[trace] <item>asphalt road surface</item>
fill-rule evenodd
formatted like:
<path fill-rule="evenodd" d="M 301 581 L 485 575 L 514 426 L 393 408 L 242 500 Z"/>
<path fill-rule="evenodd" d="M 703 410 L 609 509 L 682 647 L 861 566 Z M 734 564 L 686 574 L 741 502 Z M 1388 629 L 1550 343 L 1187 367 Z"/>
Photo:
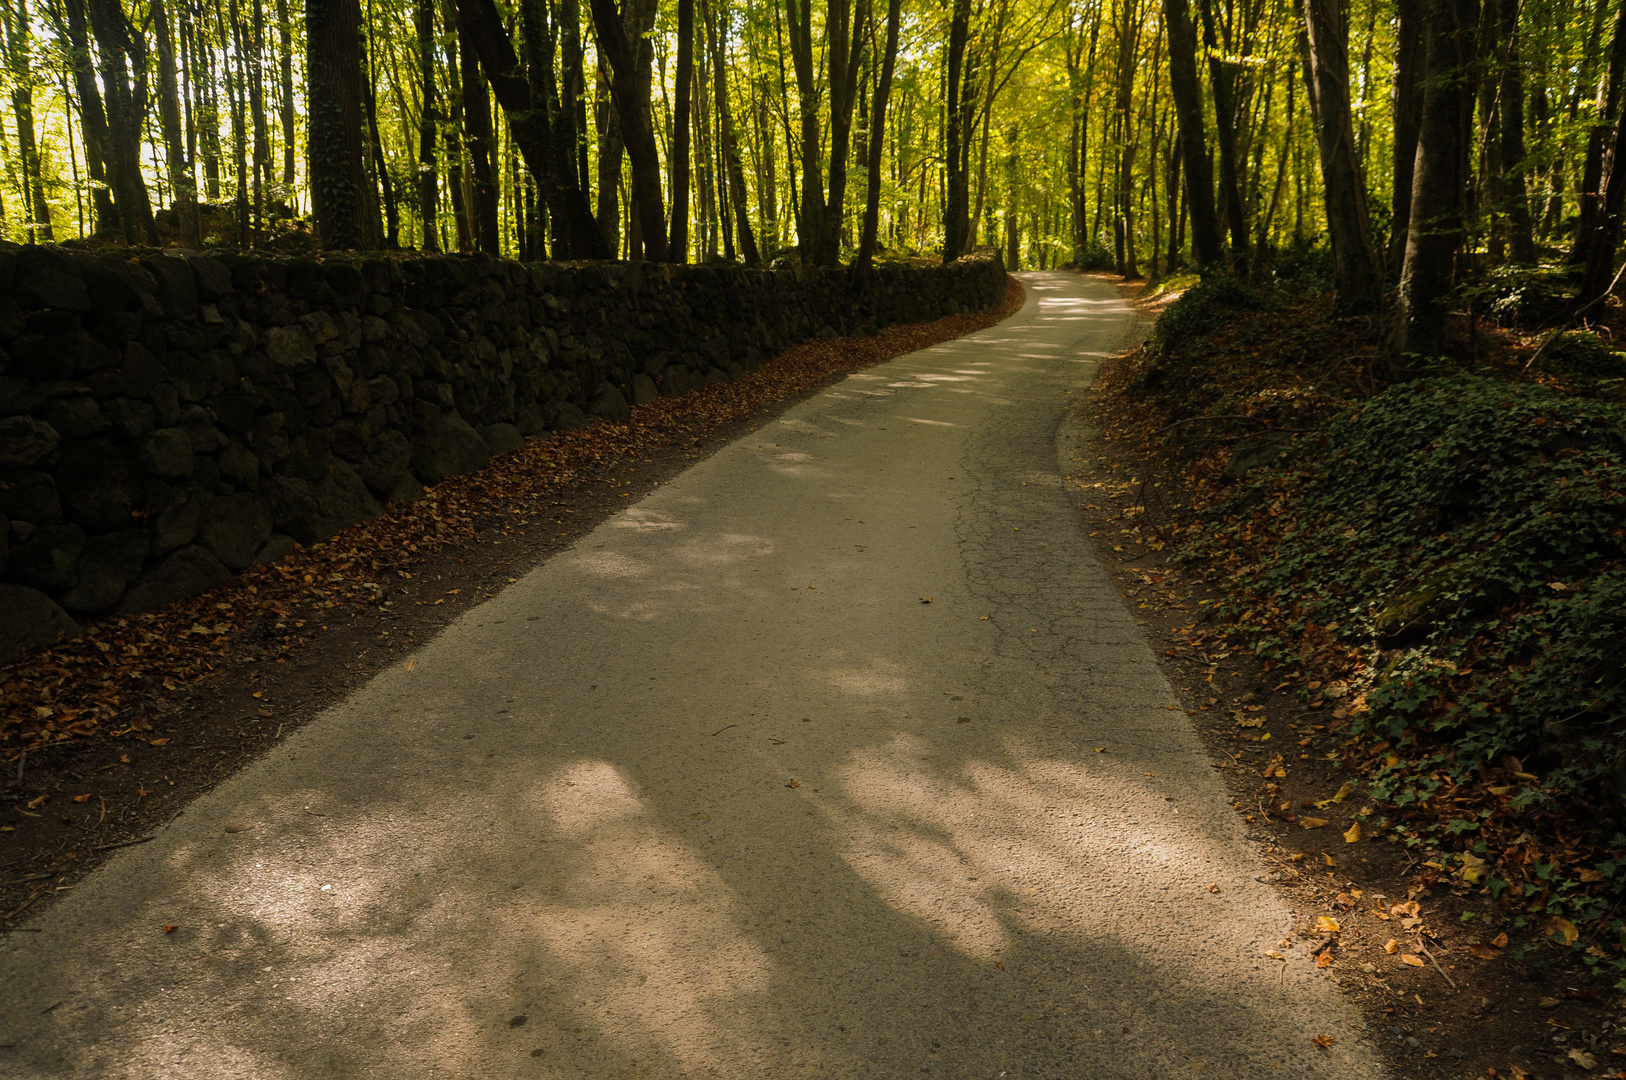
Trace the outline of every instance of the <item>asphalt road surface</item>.
<path fill-rule="evenodd" d="M 124 851 L 24 932 L 0 938 L 0 1076 L 135 1078 L 613 1078 L 951 1077 L 955 1078 L 1382 1077 L 1356 1011 L 1297 948 L 1285 963 L 1266 957 L 1292 925 L 1199 742 L 1078 525 L 1066 413 L 1104 355 L 1126 344 L 1137 324 L 1109 286 L 1073 275 L 1037 273 L 1022 312 L 993 329 L 895 360 L 832 386 L 625 509 L 192 806 L 150 844 Z"/>

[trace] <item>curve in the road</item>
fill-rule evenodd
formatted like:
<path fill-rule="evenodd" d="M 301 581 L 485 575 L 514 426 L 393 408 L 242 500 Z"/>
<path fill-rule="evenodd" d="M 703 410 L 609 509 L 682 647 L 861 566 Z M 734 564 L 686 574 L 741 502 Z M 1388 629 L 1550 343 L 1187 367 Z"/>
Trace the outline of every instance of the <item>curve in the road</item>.
<path fill-rule="evenodd" d="M 151 844 L 124 852 L 0 952 L 1 1075 L 37 1077 L 871 1077 L 1380 1077 L 1356 1012 L 1298 948 L 1271 959 L 1293 918 L 1270 888 L 1199 742 L 1079 528 L 1056 438 L 1070 403 L 1136 325 L 1110 286 L 1069 274 L 1028 274 L 1026 307 L 1003 325 L 848 377 L 697 466 L 536 570 L 191 808 Z"/>

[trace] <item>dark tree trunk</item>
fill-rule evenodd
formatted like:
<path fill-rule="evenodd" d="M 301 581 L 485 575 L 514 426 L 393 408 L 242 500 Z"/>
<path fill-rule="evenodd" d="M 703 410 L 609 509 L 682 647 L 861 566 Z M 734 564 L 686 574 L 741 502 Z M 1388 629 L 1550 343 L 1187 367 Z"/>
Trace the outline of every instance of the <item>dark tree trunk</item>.
<path fill-rule="evenodd" d="M 106 96 L 109 148 L 108 166 L 127 243 L 157 246 L 159 239 L 140 165 L 141 121 L 129 80 L 131 70 L 144 71 L 146 58 L 117 0 L 90 0 L 90 18 L 101 61 L 101 80 Z"/>
<path fill-rule="evenodd" d="M 639 220 L 643 252 L 650 261 L 667 262 L 667 233 L 661 187 L 660 159 L 652 124 L 648 74 L 650 45 L 645 35 L 647 19 L 640 19 L 636 34 L 628 34 L 615 0 L 591 0 L 590 7 L 599 45 L 609 60 L 612 102 L 620 118 L 622 133 L 633 176 L 633 198 Z"/>
<path fill-rule="evenodd" d="M 694 68 L 694 0 L 678 0 L 678 44 L 675 75 L 675 108 L 672 123 L 672 144 L 670 154 L 670 187 L 672 203 L 668 254 L 673 263 L 686 263 L 689 249 L 690 165 Z"/>
<path fill-rule="evenodd" d="M 1503 192 L 1506 209 L 1506 231 L 1513 261 L 1533 265 L 1537 257 L 1534 243 L 1527 185 L 1528 163 L 1526 153 L 1524 127 L 1524 82 L 1517 35 L 1520 0 L 1500 0 L 1500 38 L 1505 44 L 1499 99 L 1501 161 L 1503 169 Z"/>
<path fill-rule="evenodd" d="M 92 182 L 92 201 L 95 217 L 94 233 L 99 236 L 107 236 L 119 229 L 119 219 L 108 184 L 107 161 L 108 133 L 101 95 L 90 55 L 82 0 L 66 0 L 67 38 L 71 46 L 75 85 L 78 94 L 82 136 L 84 140 L 87 172 Z"/>
<path fill-rule="evenodd" d="M 437 127 L 438 111 L 436 96 L 434 30 L 434 0 L 418 0 L 415 13 L 415 25 L 418 49 L 418 71 L 421 99 L 419 127 L 419 148 L 418 197 L 423 236 L 422 249 L 429 252 L 439 252 L 438 221 Z"/>
<path fill-rule="evenodd" d="M 463 127 L 465 144 L 470 160 L 471 182 L 471 221 L 477 250 L 494 255 L 500 254 L 500 237 L 498 213 L 498 193 L 492 155 L 493 135 L 489 97 L 475 52 L 466 39 L 462 51 Z"/>
<path fill-rule="evenodd" d="M 882 159 L 886 120 L 898 46 L 902 0 L 889 0 L 886 27 L 886 37 L 881 69 L 874 89 L 866 164 L 867 170 L 866 202 L 859 249 L 855 265 L 855 271 L 861 283 L 869 274 L 877 241 L 879 210 L 882 182 Z"/>
<path fill-rule="evenodd" d="M 575 184 L 574 151 L 568 130 L 553 131 L 549 114 L 559 109 L 553 85 L 550 40 L 542 24 L 541 0 L 533 0 L 521 11 L 528 61 L 523 69 L 515 54 L 512 41 L 492 0 L 457 0 L 457 21 L 463 59 L 462 92 L 465 109 L 474 123 L 483 123 L 483 135 L 465 127 L 472 152 L 477 137 L 492 147 L 490 107 L 482 71 L 508 119 L 511 136 L 528 169 L 544 192 L 551 213 L 556 214 L 573 258 L 603 258 L 610 257 L 579 184 Z M 489 211 L 477 196 L 476 231 L 484 251 L 487 231 L 495 241 L 496 196 L 495 173 L 488 158 L 484 168 L 490 184 Z M 477 194 L 481 184 L 479 154 L 472 154 Z"/>
<path fill-rule="evenodd" d="M 1400 283 L 1395 346 L 1400 355 L 1432 356 L 1440 353 L 1454 271 L 1454 259 L 1463 239 L 1467 149 L 1471 138 L 1472 91 L 1463 75 L 1475 56 L 1477 0 L 1425 0 L 1425 59 L 1423 103 L 1406 248 Z"/>
<path fill-rule="evenodd" d="M 970 0 L 953 0 L 947 58 L 945 106 L 946 116 L 945 150 L 946 194 L 944 212 L 944 262 L 960 257 L 967 242 L 969 203 L 968 179 L 971 105 L 973 96 L 964 73 L 970 21 Z"/>
<path fill-rule="evenodd" d="M 18 0 L 16 11 L 12 11 L 8 2 L 4 10 L 4 18 L 7 50 L 12 76 L 12 101 L 18 132 L 19 153 L 22 169 L 21 183 L 25 206 L 25 225 L 28 242 L 52 242 L 54 237 L 45 196 L 34 127 L 29 39 L 30 30 L 26 5 Z"/>
<path fill-rule="evenodd" d="M 1425 62 L 1424 49 L 1423 0 L 1397 0 L 1396 56 L 1393 114 L 1392 218 L 1387 257 L 1388 277 L 1393 281 L 1398 280 L 1404 260 L 1411 206 L 1416 153 L 1423 103 L 1422 74 Z"/>
<path fill-rule="evenodd" d="M 598 160 L 597 223 L 612 258 L 618 257 L 620 250 L 620 216 L 619 195 L 624 147 L 618 114 L 607 100 L 609 75 L 603 69 L 602 57 L 600 63 L 600 83 L 602 90 L 599 111 L 602 116 L 602 130 Z"/>
<path fill-rule="evenodd" d="M 197 207 L 197 195 L 192 166 L 186 147 L 182 126 L 176 70 L 175 49 L 163 0 L 152 0 L 150 8 L 159 57 L 159 100 L 161 124 L 166 146 L 171 184 L 174 190 L 178 222 L 183 243 L 190 247 L 201 247 L 202 242 Z"/>
<path fill-rule="evenodd" d="M 1569 263 L 1585 265 L 1589 262 L 1591 242 L 1598 236 L 1605 180 L 1605 156 L 1614 140 L 1614 125 L 1621 109 L 1622 83 L 1626 76 L 1626 3 L 1618 9 L 1609 51 L 1607 75 L 1600 86 L 1596 107 L 1596 120 L 1590 129 L 1578 195 L 1579 215 L 1575 237 L 1569 256 Z"/>
<path fill-rule="evenodd" d="M 726 9 L 720 10 L 717 19 L 713 20 L 709 5 L 702 0 L 712 60 L 713 81 L 719 120 L 719 148 L 731 201 L 740 252 L 747 266 L 759 266 L 761 260 L 747 211 L 748 200 L 743 168 L 737 145 L 727 85 L 726 43 L 723 37 L 727 28 Z"/>
<path fill-rule="evenodd" d="M 1339 5 L 1333 0 L 1303 0 L 1315 97 L 1317 141 L 1323 180 L 1325 205 L 1332 251 L 1338 306 L 1346 312 L 1363 312 L 1374 308 L 1380 300 L 1382 284 L 1372 246 L 1365 186 L 1356 157 L 1348 92 L 1349 80 L 1347 39 Z"/>
<path fill-rule="evenodd" d="M 324 248 L 371 250 L 379 248 L 380 238 L 376 205 L 362 158 L 365 144 L 359 6 L 356 0 L 306 0 L 307 74 L 309 85 L 309 145 L 311 188 L 318 238 Z"/>
<path fill-rule="evenodd" d="M 1186 0 L 1163 0 L 1169 43 L 1170 80 L 1178 121 L 1180 150 L 1185 178 L 1185 203 L 1191 224 L 1193 255 L 1200 269 L 1223 264 L 1224 258 L 1215 205 L 1212 169 L 1205 142 L 1202 98 L 1196 63 L 1196 34 L 1190 20 Z"/>
<path fill-rule="evenodd" d="M 1219 162 L 1219 207 L 1224 214 L 1223 231 L 1229 231 L 1233 253 L 1247 251 L 1248 238 L 1238 173 L 1238 157 L 1235 132 L 1236 114 L 1235 69 L 1229 60 L 1230 42 L 1221 43 L 1215 31 L 1211 8 L 1213 0 L 1199 0 L 1204 42 L 1207 50 L 1213 99 Z M 1344 65 L 1347 71 L 1347 55 Z"/>
<path fill-rule="evenodd" d="M 451 0 L 442 0 L 442 24 L 446 53 L 446 72 L 449 96 L 445 112 L 450 121 L 446 128 L 446 146 L 448 165 L 448 185 L 453 211 L 456 250 L 466 252 L 474 249 L 470 208 L 472 197 L 463 167 L 463 148 L 461 134 L 462 103 L 463 99 L 461 76 L 462 60 L 454 7 Z"/>
<path fill-rule="evenodd" d="M 1622 231 L 1622 212 L 1626 205 L 1626 116 L 1616 116 L 1614 136 L 1606 163 L 1607 174 L 1600 203 L 1586 248 L 1586 261 L 1583 265 L 1583 278 L 1574 302 L 1582 309 L 1592 306 L 1607 293 L 1613 281 L 1615 255 Z"/>
<path fill-rule="evenodd" d="M 830 140 L 828 192 L 822 228 L 816 235 L 814 262 L 820 265 L 835 265 L 839 262 L 841 229 L 845 216 L 845 199 L 853 113 L 857 94 L 864 26 L 868 18 L 869 0 L 857 0 L 856 9 L 851 0 L 828 0 L 826 21 L 828 91 L 830 96 Z"/>
<path fill-rule="evenodd" d="M 292 35 L 287 0 L 276 0 L 276 10 L 279 26 L 280 49 L 279 62 L 279 118 L 282 131 L 282 199 L 292 204 L 292 188 L 296 180 L 296 117 L 294 103 L 292 59 Z"/>

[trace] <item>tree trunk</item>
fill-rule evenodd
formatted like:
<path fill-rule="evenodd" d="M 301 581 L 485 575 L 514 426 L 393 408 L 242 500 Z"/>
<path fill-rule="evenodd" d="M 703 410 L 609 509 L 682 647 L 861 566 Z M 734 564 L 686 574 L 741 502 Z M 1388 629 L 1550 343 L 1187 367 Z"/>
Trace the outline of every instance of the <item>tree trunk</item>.
<path fill-rule="evenodd" d="M 1196 64 L 1196 33 L 1190 21 L 1186 0 L 1163 0 L 1169 44 L 1170 80 L 1178 121 L 1180 149 L 1185 177 L 1185 202 L 1191 225 L 1193 254 L 1200 270 L 1220 265 L 1224 258 L 1215 205 L 1211 163 L 1206 150 L 1201 91 Z"/>
<path fill-rule="evenodd" d="M 619 118 L 633 177 L 633 198 L 637 209 L 644 252 L 649 261 L 665 262 L 668 254 L 667 233 L 662 196 L 659 154 L 653 131 L 647 74 L 651 47 L 646 36 L 653 22 L 654 4 L 647 4 L 642 10 L 648 14 L 638 20 L 636 36 L 628 33 L 614 0 L 591 0 L 590 7 L 599 44 L 609 61 L 611 76 L 611 97 Z"/>
<path fill-rule="evenodd" d="M 801 195 L 796 212 L 800 261 L 806 264 L 816 259 L 825 227 L 824 219 L 825 203 L 819 160 L 822 142 L 818 112 L 819 89 L 814 78 L 810 0 L 786 0 L 785 10 L 790 49 L 798 91 L 801 144 Z"/>
<path fill-rule="evenodd" d="M 456 250 L 466 252 L 474 249 L 470 208 L 472 199 L 463 167 L 463 148 L 461 135 L 462 101 L 461 69 L 462 63 L 453 0 L 442 0 L 442 30 L 445 42 L 448 89 L 446 140 L 448 167 L 447 184 L 453 211 Z"/>
<path fill-rule="evenodd" d="M 1506 230 L 1513 261 L 1533 265 L 1537 257 L 1534 243 L 1527 187 L 1528 164 L 1524 137 L 1524 82 L 1517 40 L 1519 0 L 1500 0 L 1500 38 L 1505 45 L 1500 84 L 1499 102 L 1501 159 L 1503 170 L 1503 194 L 1506 211 Z"/>
<path fill-rule="evenodd" d="M 970 97 L 964 71 L 970 19 L 970 0 L 953 0 L 948 45 L 945 100 L 946 124 L 944 143 L 946 182 L 944 210 L 944 262 L 952 261 L 961 255 L 967 240 L 967 217 L 969 209 L 968 172 Z"/>
<path fill-rule="evenodd" d="M 1463 73 L 1474 58 L 1478 0 L 1425 0 L 1425 54 L 1423 103 L 1404 262 L 1400 279 L 1395 346 L 1399 355 L 1436 356 L 1441 350 L 1456 253 L 1462 241 L 1466 151 L 1470 134 L 1463 120 L 1471 117 L 1472 92 L 1464 84 Z"/>
<path fill-rule="evenodd" d="M 102 100 L 90 54 L 82 0 L 66 0 L 67 27 L 65 35 L 71 47 L 75 86 L 78 96 L 87 172 L 92 183 L 92 202 L 95 218 L 94 235 L 107 237 L 119 228 L 119 219 L 108 184 L 107 161 L 108 133 Z"/>
<path fill-rule="evenodd" d="M 709 4 L 702 0 L 708 39 L 712 56 L 714 91 L 718 107 L 720 149 L 727 176 L 740 252 L 747 266 L 760 266 L 761 258 L 748 215 L 748 198 L 742 161 L 738 149 L 727 85 L 727 60 L 725 35 L 728 24 L 727 13 L 720 0 L 717 21 L 712 20 Z"/>
<path fill-rule="evenodd" d="M 179 229 L 184 245 L 195 248 L 202 246 L 197 206 L 197 194 L 192 165 L 186 150 L 181 120 L 174 45 L 163 0 L 152 0 L 150 8 L 159 57 L 159 100 L 161 125 L 165 140 L 171 184 L 174 190 Z"/>
<path fill-rule="evenodd" d="M 1372 310 L 1380 300 L 1382 284 L 1372 247 L 1365 184 L 1358 167 L 1348 93 L 1348 54 L 1345 30 L 1337 0 L 1304 0 L 1304 11 L 1315 92 L 1317 141 L 1323 179 L 1325 204 L 1339 309 L 1350 313 Z"/>
<path fill-rule="evenodd" d="M 306 0 L 309 157 L 309 171 L 318 238 L 325 249 L 375 250 L 380 245 L 379 224 L 368 178 L 363 164 L 364 130 L 359 6 L 356 0 Z"/>
<path fill-rule="evenodd" d="M 575 180 L 574 149 L 567 129 L 554 130 L 549 114 L 559 110 L 553 84 L 550 40 L 542 23 L 541 0 L 533 0 L 520 11 L 528 62 L 522 67 L 493 0 L 457 0 L 457 23 L 463 56 L 462 96 L 469 123 L 480 125 L 479 131 L 465 125 L 474 174 L 476 231 L 482 251 L 497 243 L 495 170 L 488 156 L 482 165 L 480 153 L 474 153 L 478 139 L 490 153 L 495 149 L 486 80 L 508 119 L 511 140 L 546 196 L 550 211 L 558 216 L 573 258 L 608 258 L 609 252 L 595 223 L 585 194 Z M 482 196 L 482 182 L 490 185 L 489 194 Z"/>
<path fill-rule="evenodd" d="M 420 93 L 418 193 L 420 218 L 422 223 L 422 249 L 427 252 L 438 252 L 440 248 L 438 232 L 437 118 L 435 67 L 434 0 L 418 0 L 415 12 L 415 26 L 417 37 Z"/>
<path fill-rule="evenodd" d="M 602 90 L 599 110 L 603 118 L 598 160 L 597 221 L 611 258 L 620 257 L 620 219 L 619 194 L 624 147 L 618 113 L 604 98 L 608 95 L 608 73 L 603 71 L 604 61 L 600 58 L 600 83 Z"/>
<path fill-rule="evenodd" d="M 672 145 L 670 155 L 671 224 L 668 254 L 672 261 L 685 264 L 689 250 L 690 172 L 693 85 L 694 77 L 694 0 L 678 0 L 678 44 L 675 75 L 676 102 L 672 124 Z"/>
<path fill-rule="evenodd" d="M 870 272 L 877 240 L 879 212 L 882 183 L 882 155 L 884 146 L 885 126 L 898 46 L 902 0 L 888 0 L 886 38 L 881 69 L 874 89 L 866 164 L 867 177 L 865 210 L 858 254 L 854 266 L 859 283 L 864 282 Z"/>
<path fill-rule="evenodd" d="M 463 128 L 465 145 L 470 159 L 471 185 L 471 223 L 477 250 L 492 255 L 500 255 L 500 236 L 498 214 L 498 194 L 492 156 L 493 138 L 489 96 L 474 47 L 465 39 L 462 50 Z"/>
<path fill-rule="evenodd" d="M 1391 230 L 1387 254 L 1388 277 L 1398 281 L 1404 259 L 1411 206 L 1416 155 L 1423 100 L 1422 73 L 1424 66 L 1423 0 L 1397 0 L 1396 50 L 1392 121 L 1394 149 L 1392 176 Z"/>
<path fill-rule="evenodd" d="M 1589 262 L 1591 244 L 1598 235 L 1605 178 L 1605 155 L 1614 140 L 1614 123 L 1620 112 L 1623 80 L 1626 76 L 1626 3 L 1618 9 L 1609 51 L 1607 76 L 1599 85 L 1594 122 L 1589 131 L 1587 148 L 1578 195 L 1579 213 L 1575 238 L 1568 257 L 1569 263 L 1584 265 Z"/>
<path fill-rule="evenodd" d="M 132 28 L 116 0 L 90 0 L 90 21 L 101 61 L 100 75 L 106 98 L 109 145 L 108 165 L 127 244 L 158 246 L 159 238 L 141 169 L 141 122 L 130 87 L 127 57 L 136 59 L 135 70 L 145 70 L 145 55 L 133 39 Z"/>
<path fill-rule="evenodd" d="M 1227 40 L 1222 48 L 1214 29 L 1210 0 L 1200 0 L 1204 42 L 1207 50 L 1214 107 L 1219 163 L 1220 208 L 1225 218 L 1223 231 L 1229 231 L 1233 253 L 1245 252 L 1248 246 L 1247 230 L 1241 201 L 1235 131 L 1236 115 L 1235 70 L 1227 58 L 1231 43 Z M 1347 73 L 1347 55 L 1344 64 Z"/>
<path fill-rule="evenodd" d="M 845 198 L 853 112 L 857 95 L 864 27 L 869 16 L 869 0 L 857 0 L 856 9 L 851 0 L 828 0 L 826 21 L 827 83 L 830 96 L 830 137 L 828 194 L 823 219 L 823 227 L 816 235 L 815 264 L 835 265 L 839 264 L 841 231 L 845 216 Z"/>

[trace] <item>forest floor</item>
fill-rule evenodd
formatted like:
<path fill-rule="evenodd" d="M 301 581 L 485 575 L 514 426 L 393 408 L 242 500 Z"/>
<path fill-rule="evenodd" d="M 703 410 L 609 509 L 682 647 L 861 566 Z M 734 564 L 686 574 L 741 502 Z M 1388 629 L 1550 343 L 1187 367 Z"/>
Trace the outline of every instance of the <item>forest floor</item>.
<path fill-rule="evenodd" d="M 1411 1078 L 1626 1076 L 1626 1001 L 1615 983 L 1612 923 L 1537 917 L 1547 889 L 1493 890 L 1490 868 L 1513 879 L 1524 850 L 1537 871 L 1574 864 L 1571 890 L 1600 879 L 1580 866 L 1602 860 L 1587 819 L 1597 809 L 1582 799 L 1525 813 L 1469 790 L 1403 809 L 1371 794 L 1371 765 L 1392 747 L 1351 722 L 1363 706 L 1347 658 L 1311 620 L 1272 619 L 1273 648 L 1263 649 L 1250 576 L 1306 498 L 1291 476 L 1264 481 L 1266 496 L 1248 495 L 1235 467 L 1237 448 L 1264 438 L 1301 441 L 1283 459 L 1295 457 L 1333 417 L 1375 393 L 1367 363 L 1376 353 L 1370 324 L 1333 319 L 1326 296 L 1304 296 L 1271 311 L 1237 311 L 1194 341 L 1203 365 L 1189 384 L 1148 393 L 1141 348 L 1108 363 L 1077 410 L 1090 442 L 1074 479 L 1085 492 L 1086 528 L 1162 662 L 1271 867 L 1266 876 L 1290 897 L 1299 925 L 1268 954 L 1281 967 L 1315 964 L 1363 1004 L 1375 1040 L 1399 1076 Z M 1489 354 L 1480 362 L 1519 374 L 1541 341 L 1537 336 L 1482 331 Z M 1124 285 L 1124 291 L 1151 321 L 1178 299 L 1180 289 Z M 1452 845 L 1443 825 L 1483 808 L 1484 842 Z M 1537 780 L 1511 761 L 1508 784 Z M 1257 403 L 1299 404 L 1284 415 Z"/>
<path fill-rule="evenodd" d="M 0 933 L 13 932 L 17 920 L 38 915 L 120 848 L 143 843 L 189 804 L 479 603 L 584 536 L 612 514 L 700 460 L 853 371 L 994 325 L 1022 307 L 1023 287 L 1012 277 L 999 308 L 847 338 L 814 339 L 786 351 L 744 378 L 642 406 L 624 424 L 597 420 L 587 427 L 532 440 L 477 472 L 447 479 L 418 501 L 387 506 L 384 514 L 269 566 L 251 568 L 233 583 L 157 614 L 90 621 L 81 635 L 26 654 L 0 671 Z"/>

